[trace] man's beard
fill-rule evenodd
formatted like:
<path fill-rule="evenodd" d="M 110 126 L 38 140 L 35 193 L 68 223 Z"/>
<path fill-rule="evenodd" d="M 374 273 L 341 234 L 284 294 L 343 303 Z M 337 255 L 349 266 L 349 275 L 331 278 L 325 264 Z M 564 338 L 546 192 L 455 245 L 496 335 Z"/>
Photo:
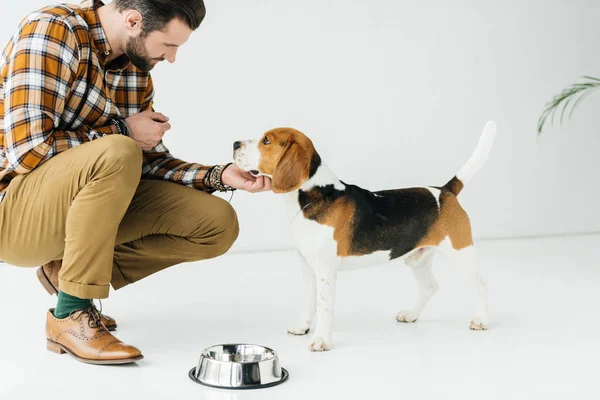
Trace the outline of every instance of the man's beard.
<path fill-rule="evenodd" d="M 130 39 L 127 43 L 125 51 L 126 55 L 134 66 L 140 70 L 144 72 L 149 72 L 154 67 L 156 63 L 151 63 L 152 59 L 149 57 L 144 44 L 144 40 L 145 35 L 141 34 L 134 38 Z"/>

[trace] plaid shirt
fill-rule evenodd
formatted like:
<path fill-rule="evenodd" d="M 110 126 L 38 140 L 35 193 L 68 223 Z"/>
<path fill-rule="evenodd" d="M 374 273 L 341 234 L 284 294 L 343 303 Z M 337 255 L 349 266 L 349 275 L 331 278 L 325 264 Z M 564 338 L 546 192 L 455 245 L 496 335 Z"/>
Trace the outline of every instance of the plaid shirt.
<path fill-rule="evenodd" d="M 145 110 L 152 109 L 154 91 L 150 74 L 136 69 L 124 55 L 106 64 L 112 52 L 95 10 L 103 3 L 86 0 L 79 5 L 65 4 L 44 8 L 26 17 L 19 26 L 17 31 L 0 56 L 0 202 L 4 196 L 10 180 L 18 174 L 26 174 L 55 155 L 84 143 L 112 133 L 111 120 L 115 118 L 125 118 Z M 142 178 L 161 179 L 206 191 L 213 191 L 203 185 L 203 178 L 210 167 L 183 161 L 173 157 L 161 141 L 153 150 L 144 153 Z"/>

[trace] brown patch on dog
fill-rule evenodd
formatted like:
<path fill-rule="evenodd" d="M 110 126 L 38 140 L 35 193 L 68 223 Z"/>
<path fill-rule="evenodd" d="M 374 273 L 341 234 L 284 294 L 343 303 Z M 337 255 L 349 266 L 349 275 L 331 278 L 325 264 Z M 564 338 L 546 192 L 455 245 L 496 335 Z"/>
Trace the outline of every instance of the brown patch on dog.
<path fill-rule="evenodd" d="M 453 248 L 457 250 L 473 245 L 471 227 L 469 217 L 459 203 L 455 195 L 447 191 L 442 191 L 440 195 L 440 212 L 438 217 L 431 227 L 427 234 L 415 247 L 436 246 L 443 241 L 444 237 L 449 237 Z"/>
<path fill-rule="evenodd" d="M 334 228 L 334 233 L 333 237 L 337 244 L 337 255 L 343 257 L 353 255 L 362 255 L 353 251 L 351 239 L 353 235 L 353 225 L 355 210 L 355 206 L 352 202 L 345 198 L 339 198 L 331 203 L 327 203 L 316 198 L 310 201 L 309 206 L 302 211 L 305 218 L 310 219 L 324 225 Z"/>
<path fill-rule="evenodd" d="M 334 227 L 334 239 L 337 243 L 337 255 L 343 257 L 353 255 L 351 238 L 352 236 L 352 223 L 354 219 L 354 215 L 355 209 L 354 204 L 348 201 L 340 201 L 341 204 L 338 205 L 333 213 L 329 213 L 322 223 Z"/>
<path fill-rule="evenodd" d="M 292 191 L 300 187 L 302 183 L 308 179 L 309 173 L 310 158 L 308 156 L 306 151 L 296 142 L 292 140 L 277 163 L 272 178 L 272 184 L 274 193 L 284 193 Z"/>
<path fill-rule="evenodd" d="M 454 176 L 451 180 L 447 182 L 443 188 L 449 191 L 456 196 L 461 192 L 464 187 L 463 183 L 458 177 Z"/>
<path fill-rule="evenodd" d="M 278 128 L 266 132 L 260 140 L 258 147 L 261 155 L 258 167 L 259 171 L 272 176 L 272 185 L 274 193 L 283 193 L 292 191 L 298 189 L 304 181 L 309 178 L 311 162 L 316 152 L 311 140 L 301 132 L 291 128 Z M 265 137 L 270 143 L 265 145 Z"/>

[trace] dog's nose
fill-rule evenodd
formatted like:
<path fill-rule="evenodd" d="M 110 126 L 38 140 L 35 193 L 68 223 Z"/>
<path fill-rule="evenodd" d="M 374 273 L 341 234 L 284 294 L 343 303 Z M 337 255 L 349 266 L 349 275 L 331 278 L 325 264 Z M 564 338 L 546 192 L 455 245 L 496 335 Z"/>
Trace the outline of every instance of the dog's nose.
<path fill-rule="evenodd" d="M 235 143 L 234 141 L 233 147 L 234 151 L 238 150 L 241 146 L 241 142 L 240 141 L 236 141 Z"/>

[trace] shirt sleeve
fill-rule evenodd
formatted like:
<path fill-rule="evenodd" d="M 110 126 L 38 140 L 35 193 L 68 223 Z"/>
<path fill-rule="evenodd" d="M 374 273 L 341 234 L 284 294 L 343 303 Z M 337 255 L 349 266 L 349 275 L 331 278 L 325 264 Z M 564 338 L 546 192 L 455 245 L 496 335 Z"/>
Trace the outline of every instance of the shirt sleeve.
<path fill-rule="evenodd" d="M 92 129 L 86 125 L 76 131 L 58 130 L 59 124 L 79 66 L 78 45 L 74 34 L 62 21 L 53 19 L 41 19 L 24 23 L 13 43 L 6 67 L 7 72 L 4 82 L 5 108 L 4 123 L 6 146 L 7 170 L 22 174 L 26 174 L 57 153 L 113 132 L 110 126 Z"/>
<path fill-rule="evenodd" d="M 187 162 L 173 157 L 168 149 L 161 140 L 152 150 L 143 152 L 144 162 L 142 172 L 142 176 L 146 178 L 166 180 L 204 191 L 212 192 L 215 191 L 204 184 L 204 177 L 208 171 L 213 166 L 207 166 L 197 163 Z M 151 77 L 149 75 L 148 85 L 145 98 L 140 111 L 153 110 L 153 105 L 154 89 Z"/>

